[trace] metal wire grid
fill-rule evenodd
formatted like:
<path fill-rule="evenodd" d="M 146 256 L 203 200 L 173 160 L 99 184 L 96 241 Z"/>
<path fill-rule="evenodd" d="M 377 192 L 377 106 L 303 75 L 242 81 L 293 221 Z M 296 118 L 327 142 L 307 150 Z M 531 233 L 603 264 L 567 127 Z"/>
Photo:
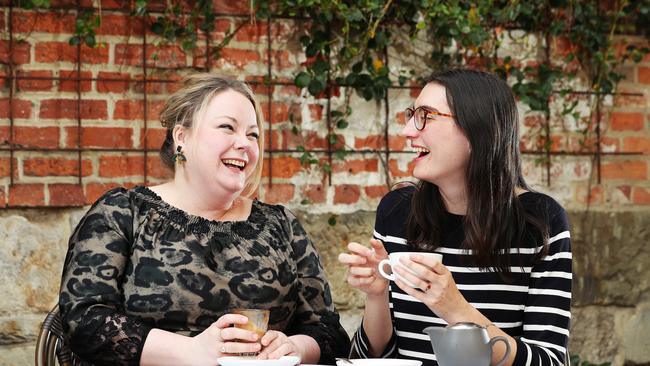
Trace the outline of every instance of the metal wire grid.
<path fill-rule="evenodd" d="M 10 0 L 9 5 L 3 4 L 8 12 L 9 43 L 8 50 L 8 74 L 4 77 L 9 87 L 8 113 L 9 117 L 9 140 L 0 143 L 0 151 L 9 151 L 10 155 L 9 168 L 10 186 L 14 185 L 14 153 L 18 151 L 63 152 L 76 152 L 78 163 L 78 184 L 83 184 L 82 171 L 82 152 L 141 152 L 144 156 L 144 185 L 148 182 L 147 155 L 158 150 L 147 149 L 148 111 L 148 94 L 147 83 L 177 83 L 172 79 L 150 78 L 148 74 L 147 57 L 147 28 L 149 16 L 154 12 L 148 11 L 140 17 L 142 24 L 142 61 L 143 79 L 121 78 L 87 78 L 81 76 L 81 45 L 76 46 L 76 77 L 43 77 L 24 75 L 15 75 L 15 66 L 13 62 L 14 40 L 13 23 L 14 0 Z M 14 124 L 13 107 L 15 83 L 20 80 L 76 81 L 77 146 L 73 148 L 49 148 L 27 147 L 14 143 Z M 82 119 L 81 114 L 81 81 L 124 82 L 128 83 L 143 82 L 143 100 L 144 148 L 94 148 L 81 146 Z M 295 149 L 273 149 L 273 91 L 276 86 L 290 86 L 294 83 L 278 80 L 273 77 L 272 41 L 271 32 L 275 20 L 282 19 L 309 21 L 309 19 L 301 17 L 273 16 L 268 21 L 266 29 L 267 52 L 266 56 L 267 74 L 264 81 L 247 81 L 251 86 L 268 86 L 268 103 L 267 101 L 269 147 L 266 151 L 270 163 L 274 153 L 287 154 L 304 153 L 304 151 Z M 600 122 L 602 118 L 601 107 L 599 103 L 596 107 L 596 150 L 587 152 L 538 150 L 522 150 L 523 154 L 544 156 L 547 185 L 551 183 L 552 156 L 594 156 L 596 163 L 598 184 L 601 182 L 601 159 L 603 155 L 639 155 L 639 152 L 603 152 L 600 148 L 601 137 Z M 371 153 L 381 153 L 387 163 L 391 154 L 411 153 L 399 150 L 390 150 L 388 125 L 390 118 L 390 103 L 387 92 L 383 100 L 384 108 L 384 149 L 357 149 L 353 150 L 345 149 L 346 153 L 364 154 Z M 325 90 L 326 99 L 326 127 L 329 136 L 333 130 L 331 118 L 331 87 Z M 326 155 L 328 163 L 332 164 L 334 149 L 328 137 L 326 149 L 308 149 L 307 152 Z M 212 46 L 210 37 L 206 37 L 205 42 L 206 59 L 204 71 L 211 71 L 213 61 L 210 57 Z M 233 13 L 215 13 L 216 18 L 232 18 L 249 19 L 249 14 Z M 93 10 L 81 5 L 81 0 L 77 0 L 77 5 L 72 7 L 60 6 L 51 8 L 52 11 L 63 10 Z M 406 86 L 392 85 L 388 89 L 419 89 L 419 86 Z M 273 185 L 272 164 L 268 164 L 268 184 Z M 628 96 L 643 96 L 639 93 L 616 93 L 613 95 Z M 108 9 L 129 14 L 132 10 L 128 8 Z M 544 129 L 549 137 L 550 121 L 546 119 Z M 573 94 L 595 95 L 594 91 L 580 91 Z M 388 67 L 388 52 L 384 49 L 384 64 Z M 328 171 L 328 183 L 332 185 L 332 172 Z M 328 73 L 328 86 L 331 81 Z"/>

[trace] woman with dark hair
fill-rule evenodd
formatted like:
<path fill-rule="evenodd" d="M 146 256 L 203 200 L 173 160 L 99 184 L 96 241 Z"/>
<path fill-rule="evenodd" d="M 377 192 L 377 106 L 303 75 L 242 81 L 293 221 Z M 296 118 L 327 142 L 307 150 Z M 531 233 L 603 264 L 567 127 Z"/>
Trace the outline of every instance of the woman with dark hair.
<path fill-rule="evenodd" d="M 519 149 L 518 116 L 514 97 L 508 85 L 493 74 L 471 70 L 450 70 L 435 75 L 428 80 L 412 107 L 406 109 L 407 123 L 402 132 L 417 154 L 412 175 L 420 182 L 388 192 L 378 206 L 374 233 L 370 249 L 355 242 L 348 245 L 349 253 L 340 254 L 339 260 L 349 266 L 348 283 L 366 293 L 367 298 L 363 322 L 353 338 L 352 355 L 359 357 L 395 357 L 421 360 L 425 366 L 438 364 L 429 339 L 422 331 L 425 327 L 470 322 L 486 327 L 490 337 L 506 336 L 511 351 L 504 365 L 562 365 L 565 361 L 569 333 L 572 267 L 569 229 L 566 212 L 557 202 L 547 195 L 531 191 L 522 175 Z M 403 258 L 393 268 L 398 276 L 390 283 L 377 272 L 378 263 L 390 253 L 403 251 L 434 252 L 442 255 L 442 262 L 415 253 Z M 506 346 L 498 342 L 494 348 L 492 363 L 504 358 Z"/>
<path fill-rule="evenodd" d="M 73 352 L 87 362 L 98 365 L 217 365 L 219 357 L 258 352 L 258 359 L 277 359 L 285 355 L 298 356 L 303 362 L 333 364 L 334 357 L 348 354 L 350 342 L 333 304 L 328 283 L 316 249 L 295 216 L 283 206 L 266 204 L 255 199 L 262 172 L 264 145 L 262 112 L 251 89 L 245 83 L 209 74 L 196 74 L 187 78 L 183 87 L 170 97 L 159 116 L 168 133 L 160 151 L 163 161 L 175 171 L 172 180 L 151 187 L 117 188 L 106 193 L 94 203 L 72 234 L 64 266 L 59 303 L 64 331 Z M 246 324 L 250 319 L 231 310 L 247 308 L 269 309 L 268 332 L 260 334 L 233 326 Z"/>

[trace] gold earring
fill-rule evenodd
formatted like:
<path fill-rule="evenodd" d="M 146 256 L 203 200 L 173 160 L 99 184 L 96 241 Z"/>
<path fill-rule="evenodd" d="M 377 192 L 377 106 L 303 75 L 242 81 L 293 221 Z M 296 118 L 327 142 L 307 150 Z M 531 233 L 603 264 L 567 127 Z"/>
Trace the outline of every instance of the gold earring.
<path fill-rule="evenodd" d="M 187 161 L 186 157 L 182 151 L 182 146 L 179 145 L 176 150 L 176 153 L 173 155 L 173 159 L 176 164 L 182 165 L 183 163 Z"/>

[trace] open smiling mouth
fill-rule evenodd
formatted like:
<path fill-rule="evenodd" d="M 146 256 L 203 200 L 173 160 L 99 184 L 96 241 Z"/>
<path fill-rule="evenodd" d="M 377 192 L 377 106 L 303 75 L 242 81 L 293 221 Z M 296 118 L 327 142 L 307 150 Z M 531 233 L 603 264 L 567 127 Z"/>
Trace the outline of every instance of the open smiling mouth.
<path fill-rule="evenodd" d="M 239 170 L 242 171 L 244 170 L 246 166 L 246 162 L 239 160 L 229 159 L 225 159 L 221 162 L 225 165 L 231 168 L 234 168 Z"/>
<path fill-rule="evenodd" d="M 417 154 L 418 152 L 418 158 L 421 158 L 429 154 L 430 152 L 429 150 L 421 147 L 414 147 L 413 149 Z"/>

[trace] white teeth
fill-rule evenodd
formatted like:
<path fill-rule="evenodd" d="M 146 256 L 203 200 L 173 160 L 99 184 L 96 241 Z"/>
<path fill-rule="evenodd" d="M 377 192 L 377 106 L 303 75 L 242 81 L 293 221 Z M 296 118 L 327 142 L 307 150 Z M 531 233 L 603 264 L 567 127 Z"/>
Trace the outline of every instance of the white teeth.
<path fill-rule="evenodd" d="M 427 149 L 420 147 L 413 147 L 413 151 L 417 153 L 428 153 L 431 152 Z"/>
<path fill-rule="evenodd" d="M 234 165 L 241 168 L 244 168 L 246 164 L 245 162 L 238 160 L 230 159 L 226 159 L 221 161 L 225 164 L 227 164 Z"/>

